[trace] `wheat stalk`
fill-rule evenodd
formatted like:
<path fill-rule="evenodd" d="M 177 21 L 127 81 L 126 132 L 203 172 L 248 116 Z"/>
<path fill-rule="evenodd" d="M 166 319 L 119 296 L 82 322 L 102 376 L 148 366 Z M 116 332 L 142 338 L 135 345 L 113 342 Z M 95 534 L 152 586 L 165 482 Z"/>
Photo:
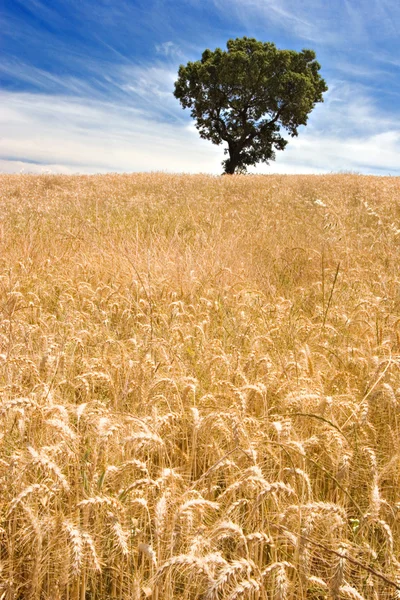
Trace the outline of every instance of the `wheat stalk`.
<path fill-rule="evenodd" d="M 399 594 L 400 523 L 397 514 L 400 504 L 399 458 L 400 322 L 397 314 L 400 265 L 398 214 L 399 178 L 360 177 L 355 175 L 215 177 L 138 173 L 129 175 L 79 176 L 0 175 L 0 499 L 1 597 L 68 600 L 115 598 L 189 599 L 331 597 L 382 600 Z"/>

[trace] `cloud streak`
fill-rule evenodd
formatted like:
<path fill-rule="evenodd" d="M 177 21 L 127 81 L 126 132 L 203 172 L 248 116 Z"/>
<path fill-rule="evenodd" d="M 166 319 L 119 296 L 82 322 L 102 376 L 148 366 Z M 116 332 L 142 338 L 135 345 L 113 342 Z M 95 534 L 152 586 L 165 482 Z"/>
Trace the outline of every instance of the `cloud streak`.
<path fill-rule="evenodd" d="M 183 54 L 179 46 L 172 41 L 167 41 L 160 44 L 155 44 L 156 52 L 159 54 L 163 55 L 167 57 L 173 57 L 173 58 L 177 57 L 179 58 L 183 56 Z"/>
<path fill-rule="evenodd" d="M 167 123 L 156 124 L 153 120 L 149 120 L 141 111 L 116 104 L 40 94 L 4 93 L 0 94 L 0 102 L 9 107 L 0 117 L 2 136 L 0 140 L 0 154 L 3 170 L 8 170 L 7 165 L 13 170 L 16 162 L 28 171 L 37 171 L 39 167 L 32 168 L 32 164 L 42 165 L 43 169 L 53 170 L 55 165 L 64 165 L 66 172 L 90 172 L 142 170 L 191 171 L 196 164 L 198 172 L 210 169 L 218 170 L 218 152 L 212 151 L 208 144 L 198 138 L 197 134 L 185 125 L 177 127 Z"/>

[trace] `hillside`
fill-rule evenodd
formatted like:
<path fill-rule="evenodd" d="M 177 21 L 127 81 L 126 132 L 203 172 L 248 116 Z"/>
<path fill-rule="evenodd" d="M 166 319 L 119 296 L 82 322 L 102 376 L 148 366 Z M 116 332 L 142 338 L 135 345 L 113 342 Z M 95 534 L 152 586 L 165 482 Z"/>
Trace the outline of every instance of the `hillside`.
<path fill-rule="evenodd" d="M 0 599 L 104 600 L 109 599 L 205 600 L 394 599 L 400 595 L 400 178 L 349 175 L 216 177 L 154 174 L 90 176 L 0 175 Z"/>

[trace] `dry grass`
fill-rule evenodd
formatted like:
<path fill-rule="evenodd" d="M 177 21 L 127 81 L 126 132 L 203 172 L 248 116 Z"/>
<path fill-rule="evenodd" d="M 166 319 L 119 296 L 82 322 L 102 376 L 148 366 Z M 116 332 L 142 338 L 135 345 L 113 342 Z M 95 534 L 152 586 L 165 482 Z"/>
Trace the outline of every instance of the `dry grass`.
<path fill-rule="evenodd" d="M 400 179 L 349 175 L 315 176 L 224 177 L 149 175 L 125 176 L 1 176 L 0 217 L 0 437 L 0 599 L 96 600 L 117 599 L 192 600 L 399 599 L 400 595 Z"/>

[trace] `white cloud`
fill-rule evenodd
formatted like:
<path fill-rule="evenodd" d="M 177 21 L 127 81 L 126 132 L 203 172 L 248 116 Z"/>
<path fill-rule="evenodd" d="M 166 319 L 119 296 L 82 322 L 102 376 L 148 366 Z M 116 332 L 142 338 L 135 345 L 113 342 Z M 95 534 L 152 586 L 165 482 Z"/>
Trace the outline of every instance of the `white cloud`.
<path fill-rule="evenodd" d="M 305 135 L 292 141 L 285 152 L 280 154 L 276 162 L 267 169 L 263 167 L 259 172 L 319 173 L 326 172 L 353 171 L 362 173 L 388 174 L 396 175 L 400 173 L 398 156 L 400 152 L 400 131 L 393 131 L 380 134 L 362 137 L 350 137 L 346 139 L 331 136 L 325 137 L 313 134 Z"/>
<path fill-rule="evenodd" d="M 143 106 L 147 114 L 152 113 L 156 119 L 167 115 L 178 120 L 182 118 L 182 111 L 177 100 L 173 96 L 174 85 L 177 75 L 175 70 L 165 69 L 166 68 L 158 64 L 145 67 L 134 65 L 124 66 L 114 69 L 112 82 L 122 90 L 127 93 L 135 96 L 134 102 L 138 105 Z"/>
<path fill-rule="evenodd" d="M 339 33 L 333 30 L 328 15 L 329 7 L 318 0 L 310 0 L 301 3 L 296 0 L 249 0 L 245 3 L 241 0 L 219 0 L 212 0 L 221 13 L 225 13 L 228 9 L 249 31 L 273 25 L 276 30 L 285 31 L 301 39 L 315 42 L 324 41 L 324 43 L 336 43 Z"/>
<path fill-rule="evenodd" d="M 116 104 L 40 94 L 0 92 L 0 103 L 8 108 L 0 114 L 0 126 L 2 133 L 0 140 L 0 168 L 5 172 L 23 168 L 27 171 L 49 170 L 67 172 L 134 171 L 162 170 L 179 172 L 202 171 L 219 172 L 219 150 L 200 139 L 189 127 L 177 124 L 157 123 L 147 118 L 139 111 Z"/>
<path fill-rule="evenodd" d="M 99 168 L 94 171 L 92 170 L 94 169 L 86 166 L 80 166 L 79 170 L 76 169 L 63 164 L 46 163 L 40 164 L 33 163 L 22 160 L 6 160 L 0 159 L 0 173 L 17 174 L 23 174 L 27 173 L 32 174 L 63 174 L 70 175 L 78 173 L 80 174 L 107 173 L 111 170 Z"/>
<path fill-rule="evenodd" d="M 326 2 L 319 0 L 252 0 L 213 0 L 214 5 L 222 14 L 233 13 L 240 23 L 246 27 L 248 31 L 260 31 L 262 27 L 269 28 L 273 27 L 274 32 L 283 31 L 295 37 L 325 46 L 348 48 L 350 42 L 353 52 L 356 44 L 370 46 L 375 36 L 372 31 L 376 32 L 376 37 L 383 36 L 389 38 L 398 39 L 398 29 L 397 24 L 400 18 L 400 5 L 398 0 L 336 0 L 332 2 Z"/>
<path fill-rule="evenodd" d="M 400 5 L 397 0 L 369 0 L 365 4 L 364 15 L 366 24 L 367 23 L 375 29 L 378 22 L 379 26 L 379 34 L 388 38 L 393 38 L 398 40 L 398 24 L 400 17 Z"/>
<path fill-rule="evenodd" d="M 163 55 L 167 57 L 178 58 L 184 56 L 179 46 L 172 41 L 168 41 L 160 44 L 156 44 L 155 48 L 157 53 Z"/>
<path fill-rule="evenodd" d="M 55 91 L 83 96 L 88 95 L 92 92 L 92 87 L 85 79 L 71 76 L 63 77 L 24 63 L 17 60 L 8 61 L 4 60 L 0 64 L 0 74 L 10 77 L 14 81 L 18 81 L 21 83 L 26 84 L 50 93 Z"/>
<path fill-rule="evenodd" d="M 353 171 L 368 173 L 400 175 L 399 159 L 400 151 L 400 128 L 398 120 L 394 115 L 384 113 L 368 95 L 363 87 L 340 81 L 334 81 L 325 97 L 325 102 L 317 106 L 310 117 L 308 126 L 300 129 L 298 138 L 291 139 L 285 151 L 277 154 L 277 160 L 268 167 L 263 166 L 258 168 L 259 172 L 320 172 Z"/>
<path fill-rule="evenodd" d="M 358 64 L 352 63 L 347 60 L 340 60 L 336 61 L 334 67 L 336 71 L 343 73 L 343 75 L 352 78 L 354 77 L 358 79 L 371 80 L 375 82 L 378 77 L 390 77 L 390 73 L 387 69 L 375 67 L 370 64 Z"/>

